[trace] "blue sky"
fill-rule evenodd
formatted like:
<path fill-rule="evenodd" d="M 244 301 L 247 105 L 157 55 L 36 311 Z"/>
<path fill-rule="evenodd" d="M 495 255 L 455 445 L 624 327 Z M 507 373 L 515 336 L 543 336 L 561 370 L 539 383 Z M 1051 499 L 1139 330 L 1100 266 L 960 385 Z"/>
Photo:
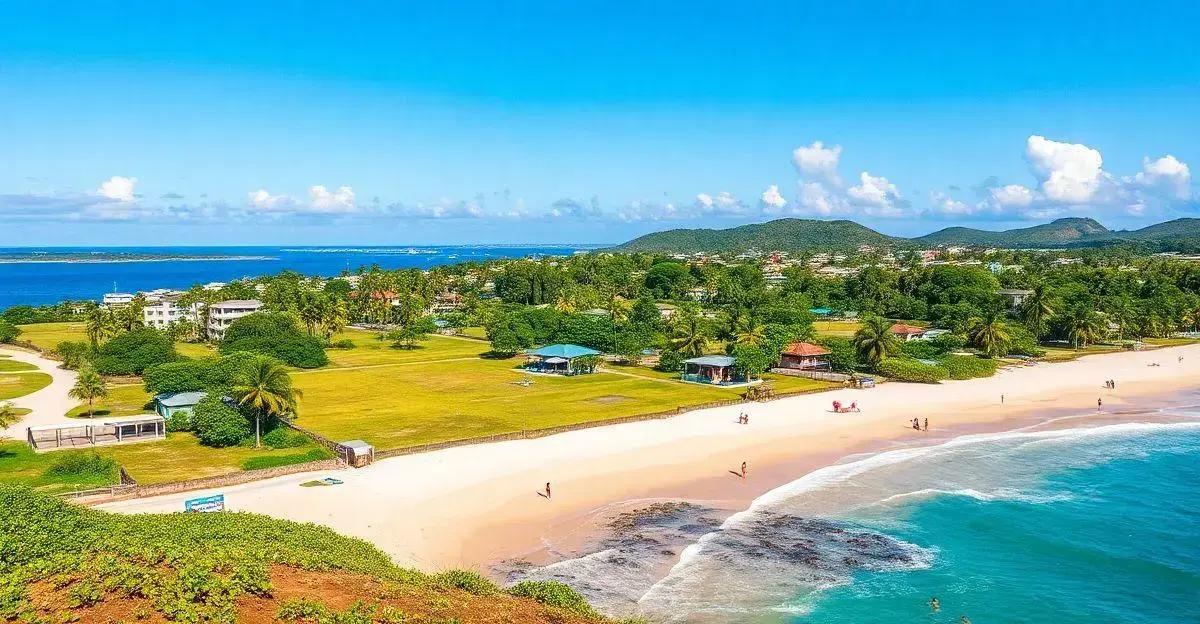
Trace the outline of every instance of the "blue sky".
<path fill-rule="evenodd" d="M 477 3 L 127 2 L 56 3 L 7 1 L 0 8 L 0 245 L 555 242 L 616 242 L 654 229 L 727 226 L 785 216 L 855 219 L 889 233 L 916 234 L 953 224 L 1000 228 L 1070 215 L 1094 216 L 1112 227 L 1132 227 L 1181 216 L 1200 216 L 1200 187 L 1191 172 L 1200 160 L 1200 9 L 1195 2 L 906 3 L 898 2 Z"/>

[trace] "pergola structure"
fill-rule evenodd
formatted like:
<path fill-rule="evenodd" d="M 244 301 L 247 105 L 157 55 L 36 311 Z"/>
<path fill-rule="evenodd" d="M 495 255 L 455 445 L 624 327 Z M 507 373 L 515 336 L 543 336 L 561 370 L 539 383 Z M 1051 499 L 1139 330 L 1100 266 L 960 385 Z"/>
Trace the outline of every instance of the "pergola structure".
<path fill-rule="evenodd" d="M 580 372 L 593 372 L 590 370 L 582 370 L 572 365 L 573 361 L 579 358 L 599 356 L 600 352 L 586 347 L 570 344 L 554 344 L 527 352 L 530 361 L 525 368 L 531 372 L 568 375 L 576 374 Z"/>
<path fill-rule="evenodd" d="M 744 384 L 748 381 L 734 370 L 735 357 L 720 355 L 709 355 L 690 359 L 684 361 L 684 371 L 681 379 L 689 382 L 716 385 L 735 385 Z"/>
<path fill-rule="evenodd" d="M 27 427 L 27 441 L 35 451 L 44 451 L 75 448 L 85 448 L 104 445 L 160 440 L 166 438 L 165 420 L 161 415 L 155 414 L 144 415 L 98 422 L 81 420 L 77 423 L 65 423 Z"/>

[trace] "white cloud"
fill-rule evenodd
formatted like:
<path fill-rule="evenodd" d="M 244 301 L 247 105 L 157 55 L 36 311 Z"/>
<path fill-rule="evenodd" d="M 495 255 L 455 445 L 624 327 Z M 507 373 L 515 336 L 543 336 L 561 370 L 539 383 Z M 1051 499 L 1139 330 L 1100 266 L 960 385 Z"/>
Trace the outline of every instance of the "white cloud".
<path fill-rule="evenodd" d="M 1024 186 L 1017 184 L 1010 184 L 1003 186 L 989 189 L 990 197 L 1000 209 L 1013 208 L 1025 208 L 1031 205 L 1036 199 L 1034 191 Z"/>
<path fill-rule="evenodd" d="M 113 176 L 109 180 L 102 182 L 96 193 L 107 198 L 123 202 L 131 202 L 135 200 L 134 188 L 138 180 L 136 177 Z"/>
<path fill-rule="evenodd" d="M 817 216 L 831 216 L 850 212 L 851 208 L 845 198 L 832 192 L 823 184 L 819 182 L 802 182 L 798 187 L 797 208 L 799 213 Z"/>
<path fill-rule="evenodd" d="M 1039 178 L 1041 190 L 1048 201 L 1061 203 L 1074 204 L 1090 202 L 1101 188 L 1103 160 L 1099 151 L 1084 145 L 1054 141 L 1039 135 L 1034 135 L 1027 138 L 1026 157 L 1034 173 Z"/>
<path fill-rule="evenodd" d="M 263 188 L 256 191 L 248 193 L 248 201 L 251 207 L 261 210 L 271 210 L 291 206 L 294 202 L 291 198 L 285 195 L 273 195 Z"/>
<path fill-rule="evenodd" d="M 703 208 L 710 209 L 714 206 L 714 202 L 713 197 L 705 193 L 700 193 L 696 195 L 696 202 L 698 206 Z"/>
<path fill-rule="evenodd" d="M 315 185 L 309 188 L 310 205 L 313 212 L 330 214 L 339 213 L 350 213 L 356 211 L 355 194 L 350 186 L 342 186 L 332 193 L 322 185 Z"/>
<path fill-rule="evenodd" d="M 1191 181 L 1190 170 L 1187 164 L 1181 162 L 1171 155 L 1167 155 L 1152 161 L 1147 157 L 1143 157 L 1143 170 L 1134 176 L 1133 183 L 1138 187 L 1160 194 L 1169 199 L 1186 200 L 1191 197 Z"/>
<path fill-rule="evenodd" d="M 864 214 L 876 216 L 900 216 L 903 208 L 900 204 L 900 194 L 898 188 L 886 178 L 881 176 L 873 176 L 864 170 L 860 175 L 860 184 L 847 189 L 846 193 L 852 202 L 864 208 Z"/>
<path fill-rule="evenodd" d="M 930 193 L 931 207 L 933 213 L 945 216 L 962 216 L 975 214 L 982 206 L 973 206 L 952 197 L 944 193 L 937 191 Z"/>
<path fill-rule="evenodd" d="M 793 163 L 798 173 L 803 177 L 814 178 L 827 181 L 840 186 L 841 181 L 837 171 L 842 150 L 840 144 L 826 149 L 822 141 L 815 141 L 809 146 L 796 148 L 793 152 Z"/>
<path fill-rule="evenodd" d="M 777 213 L 781 211 L 787 205 L 787 201 L 781 194 L 777 185 L 772 184 L 761 194 L 760 201 L 765 211 Z"/>

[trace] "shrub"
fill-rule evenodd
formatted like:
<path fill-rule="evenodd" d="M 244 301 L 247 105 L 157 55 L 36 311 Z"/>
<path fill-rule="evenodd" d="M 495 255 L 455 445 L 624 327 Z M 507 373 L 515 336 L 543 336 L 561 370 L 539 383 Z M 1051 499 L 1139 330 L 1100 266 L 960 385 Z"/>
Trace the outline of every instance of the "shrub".
<path fill-rule="evenodd" d="M 262 436 L 262 444 L 272 449 L 295 448 L 305 446 L 310 443 L 307 436 L 300 432 L 285 426 L 277 426 Z"/>
<path fill-rule="evenodd" d="M 80 368 L 85 362 L 89 362 L 94 354 L 90 343 L 84 341 L 78 342 L 64 341 L 59 343 L 55 348 L 55 352 L 62 358 L 62 367 L 67 369 L 74 370 Z"/>
<path fill-rule="evenodd" d="M 45 476 L 62 477 L 89 477 L 115 479 L 118 471 L 117 462 L 111 458 L 102 456 L 94 452 L 82 452 L 78 453 L 66 453 L 56 458 L 50 466 L 44 472 Z"/>
<path fill-rule="evenodd" d="M 192 421 L 192 425 L 197 436 L 202 444 L 213 447 L 224 447 L 237 445 L 251 435 L 250 422 L 239 412 L 228 405 L 218 396 L 210 395 L 199 402 L 194 409 Z"/>
<path fill-rule="evenodd" d="M 887 378 L 898 381 L 921 383 L 936 383 L 947 378 L 949 373 L 942 366 L 928 364 L 911 359 L 901 358 L 889 358 L 879 363 L 878 372 Z"/>
<path fill-rule="evenodd" d="M 215 363 L 211 360 L 184 360 L 156 365 L 144 370 L 143 379 L 146 390 L 151 394 L 171 393 L 206 390 L 210 385 L 212 372 Z"/>
<path fill-rule="evenodd" d="M 181 410 L 172 413 L 170 417 L 166 419 L 166 430 L 169 432 L 178 432 L 191 431 L 193 428 L 191 411 Z"/>
<path fill-rule="evenodd" d="M 439 574 L 434 577 L 435 581 L 442 586 L 456 588 L 475 595 L 485 596 L 496 594 L 499 590 L 493 582 L 476 572 L 467 570 L 450 570 Z"/>
<path fill-rule="evenodd" d="M 220 346 L 221 354 L 227 354 L 239 351 L 248 351 L 268 355 L 298 368 L 313 368 L 324 366 L 328 361 L 320 340 L 303 332 L 294 318 L 288 314 L 259 312 L 237 319 L 228 327 Z"/>
<path fill-rule="evenodd" d="M 14 341 L 20 333 L 20 329 L 8 321 L 0 318 L 0 342 L 6 343 L 10 343 Z"/>
<path fill-rule="evenodd" d="M 252 457 L 244 461 L 241 467 L 245 470 L 253 470 L 271 468 L 327 459 L 331 457 L 331 453 L 323 448 L 314 448 L 305 452 L 282 455 Z"/>
<path fill-rule="evenodd" d="M 666 350 L 661 353 L 657 368 L 662 371 L 671 372 L 678 372 L 683 370 L 685 357 L 679 351 L 671 350 Z"/>
<path fill-rule="evenodd" d="M 846 373 L 854 371 L 857 361 L 857 353 L 851 340 L 841 337 L 820 338 L 819 343 L 831 352 L 827 357 L 832 371 Z"/>
<path fill-rule="evenodd" d="M 941 361 L 941 366 L 947 371 L 949 378 L 959 380 L 993 376 L 999 364 L 994 360 L 968 356 L 949 356 Z"/>
<path fill-rule="evenodd" d="M 564 609 L 582 615 L 594 615 L 594 611 L 582 596 L 568 585 L 554 581 L 524 581 L 507 590 L 511 595 L 533 599 L 540 603 Z"/>
<path fill-rule="evenodd" d="M 98 350 L 93 362 L 97 371 L 107 375 L 140 375 L 149 367 L 162 363 L 174 361 L 179 358 L 171 339 L 161 332 L 150 328 L 140 328 L 121 334 L 104 343 Z"/>
<path fill-rule="evenodd" d="M 347 338 L 335 341 L 330 344 L 330 348 L 343 349 L 353 349 L 357 347 L 353 340 Z"/>

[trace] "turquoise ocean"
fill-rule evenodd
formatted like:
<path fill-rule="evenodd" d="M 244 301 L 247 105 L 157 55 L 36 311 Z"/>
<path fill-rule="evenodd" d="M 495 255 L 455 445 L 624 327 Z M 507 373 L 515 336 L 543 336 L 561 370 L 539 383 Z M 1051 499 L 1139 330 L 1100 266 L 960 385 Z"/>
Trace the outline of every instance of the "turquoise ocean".
<path fill-rule="evenodd" d="M 692 502 L 642 517 L 583 553 L 514 576 L 559 579 L 575 584 L 606 612 L 668 622 L 870 623 L 874 622 L 955 623 L 965 614 L 971 623 L 1014 622 L 1057 624 L 1200 622 L 1200 408 L 1172 408 L 1142 422 L 1073 427 L 1079 419 L 1060 417 L 1050 423 L 998 434 L 964 436 L 942 443 L 849 458 L 760 496 L 750 507 L 728 516 Z M 928 602 L 936 595 L 942 608 L 934 613 Z"/>

